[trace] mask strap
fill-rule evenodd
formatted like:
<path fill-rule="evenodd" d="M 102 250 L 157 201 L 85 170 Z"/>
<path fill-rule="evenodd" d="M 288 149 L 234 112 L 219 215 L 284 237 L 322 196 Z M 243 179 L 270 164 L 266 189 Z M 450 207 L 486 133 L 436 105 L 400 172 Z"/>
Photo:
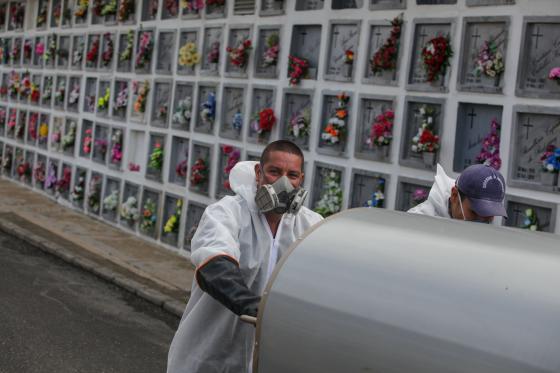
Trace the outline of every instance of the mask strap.
<path fill-rule="evenodd" d="M 462 199 L 458 189 L 457 187 L 458 195 L 458 197 L 461 211 L 463 218 L 464 221 L 466 221 L 466 220 L 462 204 Z"/>

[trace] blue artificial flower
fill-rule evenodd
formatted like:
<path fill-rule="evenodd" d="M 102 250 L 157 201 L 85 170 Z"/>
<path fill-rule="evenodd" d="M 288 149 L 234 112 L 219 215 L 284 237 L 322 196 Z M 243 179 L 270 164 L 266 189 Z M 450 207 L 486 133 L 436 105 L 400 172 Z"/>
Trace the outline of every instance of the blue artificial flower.
<path fill-rule="evenodd" d="M 216 105 L 216 101 L 215 94 L 211 92 L 209 93 L 208 93 L 206 105 L 210 112 L 210 114 L 213 118 L 215 115 Z"/>
<path fill-rule="evenodd" d="M 240 131 L 242 129 L 243 121 L 243 117 L 241 113 L 242 112 L 237 111 L 234 115 L 233 118 L 232 127 L 236 130 Z"/>

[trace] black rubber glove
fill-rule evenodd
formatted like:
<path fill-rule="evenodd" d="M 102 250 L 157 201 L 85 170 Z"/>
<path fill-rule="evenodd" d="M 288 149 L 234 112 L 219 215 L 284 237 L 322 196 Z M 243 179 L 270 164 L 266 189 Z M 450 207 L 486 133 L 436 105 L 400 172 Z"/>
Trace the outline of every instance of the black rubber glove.
<path fill-rule="evenodd" d="M 242 315 L 257 316 L 258 306 L 261 297 L 253 293 L 247 286 L 244 281 L 240 270 L 237 264 L 230 258 L 226 256 L 218 256 L 207 263 L 196 271 L 196 277 L 199 287 L 230 310 L 237 315 Z"/>

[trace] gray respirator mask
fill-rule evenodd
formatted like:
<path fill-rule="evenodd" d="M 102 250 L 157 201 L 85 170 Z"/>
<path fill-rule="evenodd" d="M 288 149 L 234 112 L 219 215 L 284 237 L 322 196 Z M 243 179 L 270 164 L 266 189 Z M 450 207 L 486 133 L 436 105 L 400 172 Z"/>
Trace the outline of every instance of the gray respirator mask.
<path fill-rule="evenodd" d="M 261 212 L 273 212 L 277 214 L 291 213 L 296 214 L 302 206 L 307 196 L 308 192 L 302 188 L 294 188 L 290 182 L 287 176 L 283 176 L 272 184 L 266 184 L 259 187 L 256 193 L 255 200 L 257 206 Z"/>

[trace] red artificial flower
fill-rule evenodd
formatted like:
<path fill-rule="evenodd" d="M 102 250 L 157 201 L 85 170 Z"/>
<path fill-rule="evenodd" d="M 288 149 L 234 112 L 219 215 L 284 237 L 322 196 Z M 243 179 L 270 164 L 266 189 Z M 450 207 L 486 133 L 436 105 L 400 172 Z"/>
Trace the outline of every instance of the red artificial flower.
<path fill-rule="evenodd" d="M 259 114 L 259 129 L 262 131 L 271 131 L 273 127 L 276 122 L 276 120 L 273 109 L 269 108 L 268 108 L 261 110 Z"/>

